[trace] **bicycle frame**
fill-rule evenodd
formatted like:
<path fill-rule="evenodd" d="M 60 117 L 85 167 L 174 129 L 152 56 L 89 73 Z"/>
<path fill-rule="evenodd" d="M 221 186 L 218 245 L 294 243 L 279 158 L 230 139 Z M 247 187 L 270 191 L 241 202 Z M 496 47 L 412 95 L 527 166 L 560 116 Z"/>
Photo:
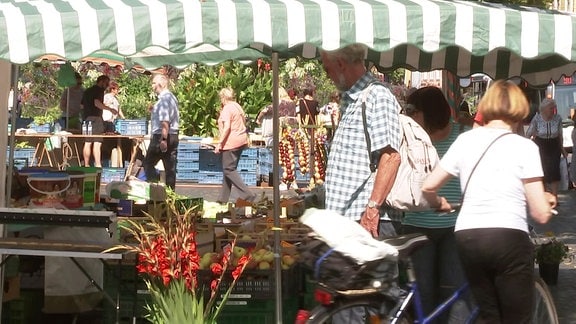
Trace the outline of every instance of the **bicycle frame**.
<path fill-rule="evenodd" d="M 452 295 L 439 305 L 428 315 L 424 314 L 421 298 L 418 288 L 418 285 L 413 272 L 411 260 L 408 260 L 406 270 L 410 279 L 407 285 L 409 289 L 407 295 L 399 300 L 396 307 L 389 313 L 394 315 L 391 320 L 390 324 L 395 324 L 400 320 L 410 304 L 414 305 L 414 310 L 416 318 L 414 323 L 424 324 L 428 324 L 446 312 L 450 310 L 451 306 L 463 298 L 469 287 L 468 283 L 464 284 L 455 291 Z M 469 315 L 465 323 L 467 324 L 471 324 L 478 314 L 478 307 L 475 307 Z"/>

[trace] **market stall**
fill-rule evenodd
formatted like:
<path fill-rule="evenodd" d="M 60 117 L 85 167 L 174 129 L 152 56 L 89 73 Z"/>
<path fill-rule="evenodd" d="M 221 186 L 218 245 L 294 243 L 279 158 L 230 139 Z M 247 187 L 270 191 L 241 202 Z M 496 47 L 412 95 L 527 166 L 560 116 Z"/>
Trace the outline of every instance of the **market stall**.
<path fill-rule="evenodd" d="M 320 2 L 215 1 L 136 1 L 131 3 L 103 1 L 97 7 L 88 1 L 5 1 L 0 5 L 2 29 L 0 33 L 0 59 L 15 64 L 26 63 L 49 53 L 71 60 L 101 54 L 117 55 L 128 67 L 136 64 L 150 68 L 168 64 L 182 66 L 197 62 L 212 63 L 228 59 L 252 60 L 262 55 L 272 56 L 274 79 L 274 102 L 277 102 L 278 60 L 296 55 L 308 58 L 318 57 L 318 49 L 333 50 L 352 43 L 361 43 L 367 46 L 367 59 L 380 68 L 391 69 L 402 67 L 417 70 L 445 69 L 460 77 L 481 71 L 497 79 L 520 77 L 533 85 L 541 85 L 560 78 L 563 74 L 570 75 L 576 70 L 576 48 L 574 44 L 576 17 L 570 14 L 519 7 L 512 8 L 497 4 L 458 1 L 376 2 L 351 1 L 347 2 L 324 1 Z M 276 311 L 279 322 L 282 314 L 281 288 L 276 293 Z M 280 205 L 275 203 L 274 215 L 279 226 Z M 278 176 L 279 159 L 274 155 L 274 177 Z M 12 68 L 12 87 L 16 84 L 14 75 L 18 70 Z M 274 201 L 279 202 L 279 192 L 275 186 Z M 274 142 L 274 152 L 278 151 L 278 136 Z M 280 265 L 279 254 L 277 249 L 275 263 Z M 276 281 L 278 288 L 281 274 L 278 270 Z M 0 146 L 6 146 L 6 139 L 1 138 Z M 280 240 L 276 235 L 276 250 Z"/>

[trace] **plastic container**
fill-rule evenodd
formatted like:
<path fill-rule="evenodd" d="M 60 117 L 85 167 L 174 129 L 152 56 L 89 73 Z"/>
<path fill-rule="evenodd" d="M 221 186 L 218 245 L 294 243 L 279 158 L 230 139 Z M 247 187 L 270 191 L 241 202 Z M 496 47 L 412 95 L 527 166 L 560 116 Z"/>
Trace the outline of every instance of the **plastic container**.
<path fill-rule="evenodd" d="M 64 194 L 64 198 L 62 204 L 69 209 L 75 209 L 83 207 L 83 190 L 85 176 L 83 171 L 66 171 L 69 175 L 70 179 L 70 186 Z"/>
<path fill-rule="evenodd" d="M 82 172 L 83 177 L 82 192 L 83 206 L 88 207 L 93 206 L 100 201 L 100 186 L 102 169 L 93 167 L 71 167 L 67 169 L 67 171 L 78 172 Z"/>
<path fill-rule="evenodd" d="M 39 207 L 54 208 L 63 207 L 62 203 L 63 201 L 63 194 L 70 186 L 70 178 L 68 174 L 64 172 L 47 172 L 45 173 L 40 173 L 30 174 L 27 178 L 27 182 L 30 189 L 30 207 Z"/>

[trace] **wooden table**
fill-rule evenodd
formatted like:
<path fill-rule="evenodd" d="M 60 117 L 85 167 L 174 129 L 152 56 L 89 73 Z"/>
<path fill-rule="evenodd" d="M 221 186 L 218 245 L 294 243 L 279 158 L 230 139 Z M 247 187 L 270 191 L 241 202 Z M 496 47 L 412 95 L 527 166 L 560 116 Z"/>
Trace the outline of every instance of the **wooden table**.
<path fill-rule="evenodd" d="M 130 160 L 133 162 L 138 148 L 144 141 L 144 135 L 93 135 L 71 134 L 15 134 L 15 142 L 28 142 L 35 148 L 34 157 L 39 166 L 44 165 L 45 158 L 51 168 L 64 169 L 73 161 L 79 166 L 83 165 L 82 154 L 83 144 L 86 139 L 91 138 L 101 138 L 105 141 L 115 141 L 117 152 L 117 165 L 123 165 L 122 148 L 122 140 L 130 140 L 132 149 Z M 62 153 L 61 157 L 56 156 L 54 149 L 56 143 L 52 143 L 52 138 L 57 138 L 61 141 Z M 146 148 L 142 147 L 143 151 Z"/>

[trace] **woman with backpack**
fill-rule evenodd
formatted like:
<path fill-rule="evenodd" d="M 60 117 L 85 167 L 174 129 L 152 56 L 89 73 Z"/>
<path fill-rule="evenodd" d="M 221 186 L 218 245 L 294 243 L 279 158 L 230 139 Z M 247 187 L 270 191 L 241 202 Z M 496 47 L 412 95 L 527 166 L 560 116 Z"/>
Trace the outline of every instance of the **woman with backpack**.
<path fill-rule="evenodd" d="M 417 233 L 426 234 L 432 243 L 421 248 L 412 255 L 416 275 L 419 280 L 419 289 L 425 314 L 430 314 L 434 307 L 451 295 L 454 291 L 464 283 L 465 279 L 456 250 L 454 236 L 454 227 L 458 213 L 452 213 L 439 217 L 437 211 L 425 211 L 421 212 L 405 212 L 401 229 L 402 234 Z M 411 117 L 428 133 L 439 156 L 442 157 L 452 143 L 462 131 L 458 121 L 451 119 L 452 111 L 442 91 L 438 87 L 428 86 L 417 90 L 410 94 L 406 101 L 405 114 Z M 460 187 L 458 181 L 454 178 L 438 194 L 451 202 L 456 202 L 460 200 Z M 445 323 L 445 318 L 441 317 L 440 321 Z M 472 127 L 464 127 L 465 131 Z"/>

